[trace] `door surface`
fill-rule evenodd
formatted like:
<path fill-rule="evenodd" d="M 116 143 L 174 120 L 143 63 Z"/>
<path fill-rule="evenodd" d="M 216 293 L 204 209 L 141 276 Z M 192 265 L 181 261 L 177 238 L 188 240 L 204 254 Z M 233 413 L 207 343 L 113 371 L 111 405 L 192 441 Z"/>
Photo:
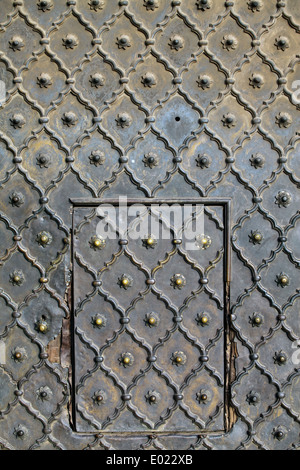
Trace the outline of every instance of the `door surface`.
<path fill-rule="evenodd" d="M 109 433 L 116 432 L 182 431 L 192 433 L 196 430 L 225 430 L 226 404 L 225 396 L 227 367 L 225 359 L 226 335 L 225 317 L 226 289 L 230 269 L 227 243 L 226 204 L 204 200 L 205 206 L 192 202 L 143 201 L 139 199 L 128 205 L 103 203 L 97 208 L 79 207 L 74 210 L 73 242 L 74 302 L 74 366 L 75 372 L 74 397 L 76 430 L 83 432 L 102 430 Z"/>
<path fill-rule="evenodd" d="M 299 315 L 300 280 L 299 219 L 300 186 L 299 119 L 299 38 L 300 18 L 298 0 L 1 0 L 0 29 L 0 441 L 2 449 L 196 449 L 295 449 L 299 447 L 300 392 Z M 203 229 L 194 234 L 194 247 L 187 247 L 162 216 L 160 224 L 170 236 L 165 239 L 147 229 L 137 237 L 100 238 L 96 228 L 102 219 L 98 211 L 109 201 L 118 213 L 118 198 L 127 196 L 129 208 L 142 203 L 146 219 L 154 216 L 152 204 L 175 203 L 180 213 L 188 203 L 203 205 Z M 128 226 L 139 226 L 139 214 L 134 215 Z"/>

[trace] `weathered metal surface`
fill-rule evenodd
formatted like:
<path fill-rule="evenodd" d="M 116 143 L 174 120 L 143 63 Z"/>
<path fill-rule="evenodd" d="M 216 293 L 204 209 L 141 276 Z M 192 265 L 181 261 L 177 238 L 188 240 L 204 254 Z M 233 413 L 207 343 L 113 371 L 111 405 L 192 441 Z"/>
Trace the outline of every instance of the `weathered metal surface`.
<path fill-rule="evenodd" d="M 94 208 L 82 207 L 74 209 L 73 244 L 74 299 L 75 369 L 74 398 L 76 429 L 81 432 L 118 432 L 180 431 L 193 433 L 197 430 L 224 431 L 225 417 L 229 413 L 225 408 L 225 370 L 228 374 L 224 352 L 226 343 L 224 322 L 225 314 L 225 288 L 229 271 L 229 255 L 225 256 L 226 238 L 225 207 L 214 206 L 206 199 L 204 213 L 201 206 L 184 201 L 177 207 L 156 199 L 155 206 L 139 199 L 134 201 L 140 216 L 129 216 L 127 233 L 123 235 L 111 227 L 109 239 L 95 235 L 101 219 Z M 176 209 L 181 220 L 179 228 L 167 222 L 169 217 L 159 215 L 158 203 Z M 187 231 L 198 221 L 200 232 L 192 240 Z M 116 220 L 124 218 L 122 208 L 111 206 L 116 212 Z M 142 223 L 146 233 L 138 237 L 133 236 Z M 115 222 L 113 216 L 103 225 L 109 227 Z M 191 210 L 191 217 L 186 221 L 188 205 Z M 128 207 L 129 214 L 135 207 L 132 202 Z M 200 229 L 205 227 L 205 235 Z"/>
<path fill-rule="evenodd" d="M 6 87 L 6 96 L 1 96 L 0 123 L 0 234 L 0 306 L 0 439 L 3 449 L 102 449 L 294 449 L 299 445 L 299 251 L 299 129 L 297 83 L 299 79 L 299 37 L 300 19 L 298 1 L 136 0 L 2 0 L 0 16 L 0 78 Z M 230 339 L 235 342 L 231 350 L 218 358 L 232 363 L 231 373 L 223 379 L 233 383 L 225 401 L 231 401 L 227 427 L 238 419 L 229 433 L 194 430 L 157 434 L 149 425 L 149 434 L 139 430 L 133 435 L 76 433 L 74 429 L 70 387 L 72 383 L 70 356 L 71 286 L 72 198 L 116 198 L 120 193 L 132 198 L 232 198 L 231 233 L 232 248 L 231 317 Z M 127 419 L 128 432 L 136 416 Z M 89 276 L 86 271 L 82 281 L 84 286 Z M 64 345 L 57 353 L 58 340 Z"/>

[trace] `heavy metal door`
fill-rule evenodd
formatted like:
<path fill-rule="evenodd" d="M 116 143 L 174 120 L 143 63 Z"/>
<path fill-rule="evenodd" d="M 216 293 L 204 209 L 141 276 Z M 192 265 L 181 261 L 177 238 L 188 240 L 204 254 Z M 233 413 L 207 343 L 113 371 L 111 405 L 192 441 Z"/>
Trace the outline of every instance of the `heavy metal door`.
<path fill-rule="evenodd" d="M 0 16 L 0 289 L 0 442 L 3 449 L 294 449 L 299 446 L 300 392 L 299 268 L 300 264 L 299 239 L 299 38 L 300 18 L 297 0 L 2 0 Z M 111 200 L 114 205 L 119 196 L 128 196 L 129 205 L 172 202 L 183 208 L 187 202 L 204 205 L 205 229 L 194 238 L 197 250 L 186 250 L 175 236 L 163 241 L 148 231 L 136 242 L 125 238 L 104 241 L 95 234 L 96 208 Z"/>
<path fill-rule="evenodd" d="M 98 204 L 94 199 L 74 211 L 73 243 L 75 361 L 73 369 L 75 373 L 74 393 L 75 425 L 77 431 L 86 432 L 101 430 L 111 433 L 116 432 L 182 431 L 194 434 L 196 430 L 220 431 L 225 429 L 225 421 L 228 417 L 225 374 L 229 372 L 224 353 L 228 342 L 226 323 L 226 290 L 230 273 L 228 249 L 228 208 L 225 202 L 204 200 L 205 206 L 182 200 L 180 204 L 138 199 L 129 205 L 125 224 L 124 203 L 101 204 L 102 219 L 96 210 L 85 206 Z M 103 229 L 99 235 L 99 223 L 108 229 L 109 235 Z M 121 230 L 119 219 L 126 226 Z M 104 218 L 104 207 L 109 214 Z M 193 223 L 197 226 L 191 231 Z"/>

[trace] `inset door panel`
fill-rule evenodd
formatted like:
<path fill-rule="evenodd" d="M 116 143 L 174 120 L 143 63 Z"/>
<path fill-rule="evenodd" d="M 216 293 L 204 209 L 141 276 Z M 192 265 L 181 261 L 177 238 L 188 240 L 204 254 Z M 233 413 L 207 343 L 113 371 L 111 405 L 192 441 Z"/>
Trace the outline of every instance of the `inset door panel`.
<path fill-rule="evenodd" d="M 74 415 L 77 432 L 106 431 L 110 433 L 129 432 L 175 432 L 224 431 L 226 404 L 225 396 L 227 368 L 225 358 L 226 334 L 226 286 L 229 279 L 228 226 L 228 201 L 198 200 L 156 201 L 130 200 L 125 208 L 117 201 L 101 202 L 93 201 L 75 201 L 73 230 L 74 234 L 73 266 L 74 270 Z"/>

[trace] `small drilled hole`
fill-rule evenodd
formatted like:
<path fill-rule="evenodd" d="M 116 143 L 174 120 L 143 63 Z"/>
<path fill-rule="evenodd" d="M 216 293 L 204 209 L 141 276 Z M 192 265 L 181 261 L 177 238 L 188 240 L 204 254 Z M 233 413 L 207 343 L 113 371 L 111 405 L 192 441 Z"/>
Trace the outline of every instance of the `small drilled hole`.
<path fill-rule="evenodd" d="M 174 118 L 176 119 L 175 120 L 178 122 L 182 119 L 178 116 Z"/>

